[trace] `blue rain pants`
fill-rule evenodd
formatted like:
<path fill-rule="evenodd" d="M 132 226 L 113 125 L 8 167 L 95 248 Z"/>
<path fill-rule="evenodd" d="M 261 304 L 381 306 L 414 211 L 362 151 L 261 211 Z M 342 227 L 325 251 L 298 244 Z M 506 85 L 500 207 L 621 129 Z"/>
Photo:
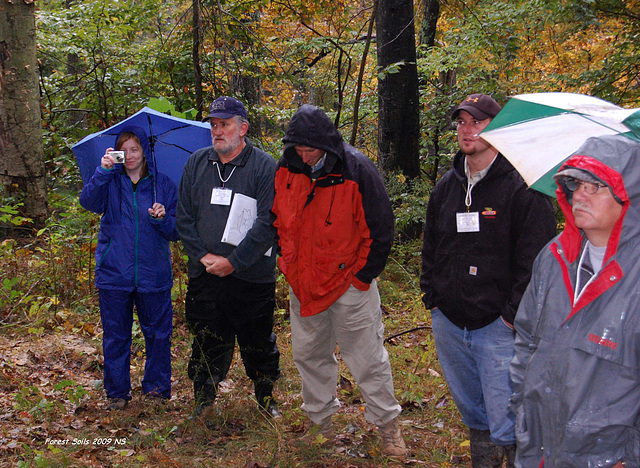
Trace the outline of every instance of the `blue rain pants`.
<path fill-rule="evenodd" d="M 145 340 L 146 361 L 142 389 L 143 393 L 169 399 L 171 395 L 171 345 L 173 313 L 170 288 L 162 292 L 144 293 L 133 291 L 99 289 L 100 312 L 103 330 L 104 386 L 108 398 L 118 398 L 131 399 L 130 364 L 134 305 Z"/>

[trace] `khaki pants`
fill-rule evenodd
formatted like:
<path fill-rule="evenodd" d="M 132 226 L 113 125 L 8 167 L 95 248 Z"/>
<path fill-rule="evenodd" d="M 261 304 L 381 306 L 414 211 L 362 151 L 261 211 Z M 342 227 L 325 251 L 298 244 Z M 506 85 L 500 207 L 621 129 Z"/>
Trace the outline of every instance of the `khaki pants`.
<path fill-rule="evenodd" d="M 294 293 L 290 289 L 290 314 L 294 361 L 302 378 L 302 394 L 304 402 L 301 408 L 313 422 L 318 423 L 341 408 L 337 396 L 338 364 L 334 353 L 336 342 L 339 346 L 340 354 L 360 388 L 366 404 L 364 415 L 368 422 L 381 426 L 400 415 L 401 409 L 394 395 L 392 376 L 388 354 L 383 345 L 384 327 L 382 321 L 379 295 L 375 280 L 368 291 L 361 291 L 352 286 L 331 307 L 319 314 L 308 317 L 300 317 L 300 304 Z"/>

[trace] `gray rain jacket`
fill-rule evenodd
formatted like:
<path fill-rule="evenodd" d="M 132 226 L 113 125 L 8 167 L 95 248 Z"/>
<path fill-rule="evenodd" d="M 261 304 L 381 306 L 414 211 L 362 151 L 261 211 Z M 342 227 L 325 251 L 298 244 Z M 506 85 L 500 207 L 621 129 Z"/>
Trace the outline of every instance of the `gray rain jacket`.
<path fill-rule="evenodd" d="M 516 466 L 538 468 L 543 461 L 545 467 L 610 467 L 623 460 L 630 467 L 640 467 L 640 144 L 622 136 L 590 138 L 561 168 L 574 167 L 588 170 L 608 184 L 623 203 L 623 210 L 608 241 L 602 269 L 577 301 L 573 303 L 576 270 L 585 239 L 575 224 L 570 204 L 571 193 L 558 188 L 556 194 L 566 219 L 565 230 L 546 246 L 535 261 L 532 278 L 520 304 L 515 321 L 517 336 L 511 371 L 514 388 L 511 406 L 516 415 L 516 434 L 518 447 Z"/>

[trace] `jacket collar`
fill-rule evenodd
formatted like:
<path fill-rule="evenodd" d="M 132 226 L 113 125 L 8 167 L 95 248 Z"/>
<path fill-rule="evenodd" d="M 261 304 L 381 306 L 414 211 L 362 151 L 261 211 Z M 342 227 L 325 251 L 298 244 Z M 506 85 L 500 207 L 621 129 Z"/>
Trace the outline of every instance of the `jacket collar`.
<path fill-rule="evenodd" d="M 509 161 L 500 153 L 498 153 L 487 173 L 479 183 L 484 180 L 488 180 L 505 174 L 511 171 L 515 170 Z M 466 184 L 467 178 L 465 171 L 464 164 L 466 156 L 459 150 L 455 155 L 452 167 L 454 174 L 458 180 Z"/>

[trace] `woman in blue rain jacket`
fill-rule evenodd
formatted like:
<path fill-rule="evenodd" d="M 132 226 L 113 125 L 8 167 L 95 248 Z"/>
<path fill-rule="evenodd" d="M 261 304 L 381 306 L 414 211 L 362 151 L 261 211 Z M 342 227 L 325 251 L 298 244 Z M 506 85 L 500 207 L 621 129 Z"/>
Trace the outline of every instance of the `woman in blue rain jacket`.
<path fill-rule="evenodd" d="M 125 162 L 118 165 L 108 149 L 92 177 L 81 192 L 80 203 L 84 208 L 102 215 L 96 255 L 95 283 L 99 293 L 100 310 L 103 329 L 104 383 L 110 409 L 123 409 L 131 398 L 130 365 L 132 324 L 134 305 L 145 340 L 146 359 L 142 390 L 145 395 L 168 399 L 171 393 L 171 356 L 172 316 L 171 289 L 173 281 L 169 242 L 179 240 L 175 225 L 175 213 L 177 201 L 177 188 L 167 175 L 157 172 L 152 160 L 148 137 L 142 128 L 131 126 L 123 129 L 116 138 L 115 149 L 125 152 Z"/>

